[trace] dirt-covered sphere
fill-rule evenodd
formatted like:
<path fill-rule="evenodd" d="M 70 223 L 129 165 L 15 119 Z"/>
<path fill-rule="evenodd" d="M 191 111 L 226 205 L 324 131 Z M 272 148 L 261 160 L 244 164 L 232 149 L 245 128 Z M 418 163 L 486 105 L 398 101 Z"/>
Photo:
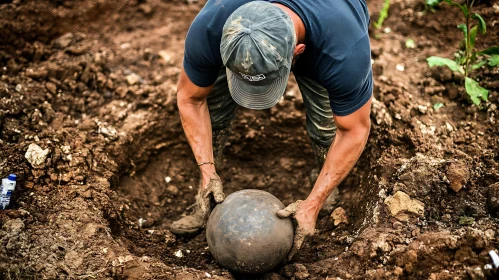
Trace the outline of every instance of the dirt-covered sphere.
<path fill-rule="evenodd" d="M 206 232 L 208 245 L 212 256 L 223 266 L 233 271 L 241 273 L 257 274 L 267 272 L 279 264 L 285 259 L 293 244 L 294 230 L 292 222 L 289 218 L 281 219 L 275 213 L 284 207 L 281 201 L 271 194 L 264 191 L 250 189 L 252 190 L 244 190 L 233 193 L 226 198 L 224 202 L 216 206 L 209 218 Z"/>

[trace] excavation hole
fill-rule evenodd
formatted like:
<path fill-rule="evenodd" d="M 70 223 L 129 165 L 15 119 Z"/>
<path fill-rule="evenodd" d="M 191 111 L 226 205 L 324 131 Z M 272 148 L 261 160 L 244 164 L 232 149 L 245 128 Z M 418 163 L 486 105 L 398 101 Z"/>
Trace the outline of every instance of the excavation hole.
<path fill-rule="evenodd" d="M 164 148 L 141 170 L 132 175 L 128 174 L 123 175 L 115 189 L 119 197 L 119 202 L 125 205 L 123 215 L 126 226 L 120 233 L 120 239 L 124 241 L 131 252 L 138 256 L 150 256 L 159 258 L 167 264 L 182 267 L 188 267 L 205 271 L 219 271 L 220 269 L 209 253 L 204 232 L 192 238 L 176 238 L 167 230 L 170 224 L 181 216 L 184 211 L 194 203 L 194 197 L 197 191 L 199 176 L 195 161 L 184 135 L 180 133 L 176 142 Z M 308 136 L 305 130 L 305 116 L 288 109 L 286 114 L 281 114 L 271 111 L 260 112 L 240 110 L 232 132 L 224 151 L 224 166 L 216 168 L 224 183 L 224 190 L 227 195 L 237 190 L 253 188 L 268 191 L 277 197 L 286 205 L 297 200 L 306 198 L 311 189 L 309 174 L 314 165 L 314 159 Z M 313 262 L 318 261 L 344 249 L 330 239 L 332 228 L 329 216 L 321 216 L 318 224 L 325 234 L 318 234 L 304 247 L 303 262 Z M 351 191 L 358 191 L 358 187 L 348 187 L 350 183 L 358 186 L 366 172 L 354 172 L 345 181 L 342 187 L 346 192 L 343 196 L 348 199 L 350 207 L 358 207 L 359 195 L 347 194 Z M 358 168 L 365 168 L 366 164 L 360 164 Z M 323 250 L 327 245 L 327 254 Z"/>

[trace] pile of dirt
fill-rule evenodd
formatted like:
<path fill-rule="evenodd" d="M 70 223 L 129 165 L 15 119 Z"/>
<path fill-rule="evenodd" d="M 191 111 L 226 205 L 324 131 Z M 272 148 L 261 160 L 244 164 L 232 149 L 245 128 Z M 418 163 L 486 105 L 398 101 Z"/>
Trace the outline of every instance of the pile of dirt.
<path fill-rule="evenodd" d="M 9 1 L 0 3 L 0 64 L 0 170 L 1 177 L 14 172 L 20 177 L 11 209 L 0 212 L 0 277 L 7 279 L 42 278 L 190 279 L 195 278 L 240 279 L 219 266 L 209 253 L 203 232 L 192 238 L 178 238 L 168 231 L 169 224 L 193 204 L 199 178 L 197 167 L 180 125 L 175 95 L 177 78 L 182 60 L 183 42 L 190 23 L 205 2 L 152 0 L 121 1 Z M 499 189 L 499 127 L 496 122 L 499 102 L 499 70 L 484 67 L 473 74 L 489 91 L 489 101 L 478 107 L 471 104 L 461 85 L 462 78 L 442 68 L 429 69 L 425 59 L 433 54 L 451 58 L 459 46 L 461 33 L 455 26 L 461 22 L 459 10 L 442 4 L 435 13 L 427 12 L 421 3 L 407 0 L 392 1 L 390 14 L 382 29 L 371 29 L 372 52 L 375 81 L 371 134 L 367 146 L 356 167 L 340 186 L 341 198 L 333 214 L 325 212 L 320 215 L 316 232 L 292 262 L 286 263 L 261 277 L 268 279 L 297 279 L 337 277 L 344 279 L 452 278 L 493 279 L 499 274 L 492 266 L 488 251 L 499 249 Z M 314 162 L 305 126 L 304 105 L 296 83 L 290 81 L 284 98 L 273 108 L 262 111 L 240 110 L 225 150 L 223 166 L 217 168 L 227 194 L 247 187 L 269 191 L 286 204 L 306 197 L 312 188 L 308 178 Z M 488 35 L 477 39 L 478 48 L 490 47 L 498 41 L 499 27 L 494 20 L 499 14 L 497 0 L 477 5 L 476 9 L 489 24 Z M 374 22 L 384 0 L 367 1 Z M 411 37 L 416 48 L 407 48 L 404 43 Z"/>

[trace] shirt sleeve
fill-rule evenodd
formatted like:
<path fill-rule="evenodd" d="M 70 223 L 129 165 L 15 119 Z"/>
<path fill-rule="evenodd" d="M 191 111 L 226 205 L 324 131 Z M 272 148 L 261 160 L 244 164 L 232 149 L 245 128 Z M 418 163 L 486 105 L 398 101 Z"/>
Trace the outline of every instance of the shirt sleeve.
<path fill-rule="evenodd" d="M 333 69 L 332 68 L 328 78 L 324 85 L 328 92 L 330 101 L 330 105 L 334 114 L 340 116 L 346 116 L 356 111 L 368 102 L 372 96 L 373 84 L 369 37 L 365 34 L 351 49 L 342 61 Z"/>
<path fill-rule="evenodd" d="M 184 70 L 189 78 L 196 86 L 205 87 L 213 85 L 217 78 L 221 66 L 217 62 L 216 55 L 211 49 L 216 48 L 219 54 L 219 46 L 214 46 L 213 38 L 211 38 L 205 24 L 203 25 L 203 18 L 196 18 L 189 29 L 185 42 L 183 64 Z"/>

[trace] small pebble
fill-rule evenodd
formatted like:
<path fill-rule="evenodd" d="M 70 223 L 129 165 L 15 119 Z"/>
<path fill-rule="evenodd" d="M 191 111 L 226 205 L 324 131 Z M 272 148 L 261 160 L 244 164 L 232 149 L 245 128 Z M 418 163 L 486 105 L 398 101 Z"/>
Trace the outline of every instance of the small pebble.
<path fill-rule="evenodd" d="M 179 250 L 175 252 L 174 255 L 179 258 L 182 258 L 183 256 L 182 250 Z"/>

